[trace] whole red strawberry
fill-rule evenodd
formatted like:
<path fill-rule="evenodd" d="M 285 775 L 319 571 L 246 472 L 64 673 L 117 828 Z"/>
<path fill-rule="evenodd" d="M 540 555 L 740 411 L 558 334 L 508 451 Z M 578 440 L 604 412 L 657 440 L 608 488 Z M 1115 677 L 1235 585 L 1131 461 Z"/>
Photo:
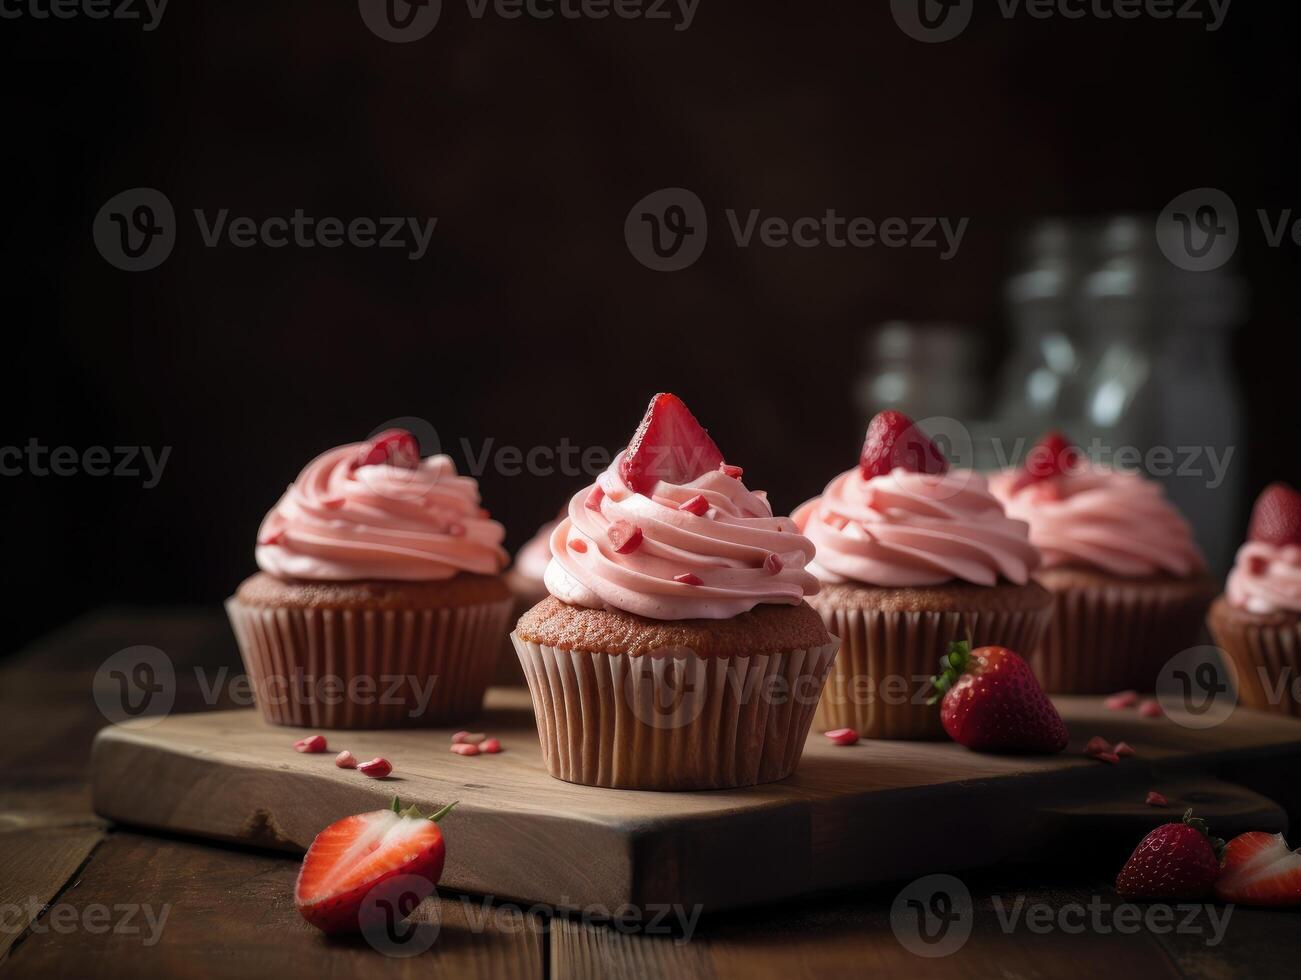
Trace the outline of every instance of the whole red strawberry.
<path fill-rule="evenodd" d="M 1249 905 L 1281 907 L 1301 905 L 1301 852 L 1291 850 L 1282 835 L 1253 831 L 1236 836 L 1224 847 L 1220 875 L 1215 884 L 1215 895 L 1221 901 Z"/>
<path fill-rule="evenodd" d="M 1059 431 L 1050 431 L 1041 437 L 1027 455 L 1025 464 L 1011 488 L 1011 492 L 1015 493 L 1026 487 L 1067 473 L 1081 461 L 1080 451 Z"/>
<path fill-rule="evenodd" d="M 1279 546 L 1301 544 L 1301 494 L 1285 483 L 1278 482 L 1270 485 L 1260 494 L 1254 506 L 1248 533 L 1249 540 L 1274 544 Z"/>
<path fill-rule="evenodd" d="M 1070 737 L 1061 716 L 1043 690 L 1025 660 L 1008 648 L 993 646 L 971 649 L 970 643 L 962 641 L 951 644 L 949 652 L 941 661 L 941 672 L 932 682 L 942 695 L 941 720 L 946 732 L 957 742 L 976 751 L 1054 753 L 1063 751 Z"/>
<path fill-rule="evenodd" d="M 1190 900 L 1203 898 L 1211 892 L 1220 870 L 1218 852 L 1225 845 L 1221 839 L 1210 838 L 1205 821 L 1192 817 L 1192 809 L 1187 809 L 1182 822 L 1164 824 L 1151 831 L 1138 845 L 1118 875 L 1115 890 L 1126 898 Z"/>
<path fill-rule="evenodd" d="M 916 473 L 941 474 L 948 472 L 948 462 L 929 438 L 925 436 L 907 416 L 897 411 L 889 410 L 878 414 L 870 421 L 860 458 L 860 470 L 865 479 L 886 475 L 898 467 Z"/>

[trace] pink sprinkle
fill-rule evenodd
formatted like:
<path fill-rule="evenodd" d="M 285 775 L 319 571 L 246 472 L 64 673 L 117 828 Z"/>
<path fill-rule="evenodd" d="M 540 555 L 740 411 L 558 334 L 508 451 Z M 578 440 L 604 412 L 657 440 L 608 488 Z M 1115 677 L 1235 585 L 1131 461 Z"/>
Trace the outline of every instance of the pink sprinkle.
<path fill-rule="evenodd" d="M 322 501 L 322 504 L 325 508 L 335 510 L 340 509 L 345 505 L 345 498 L 330 498 Z"/>
<path fill-rule="evenodd" d="M 764 566 L 765 570 L 770 574 L 775 575 L 780 573 L 784 567 L 783 559 L 776 553 L 769 553 L 765 559 Z"/>
<path fill-rule="evenodd" d="M 453 744 L 450 748 L 451 752 L 464 756 L 476 756 L 480 753 L 480 749 L 478 745 L 470 744 Z"/>
<path fill-rule="evenodd" d="M 1148 805 L 1159 807 L 1169 807 L 1169 800 L 1161 793 L 1154 791 L 1149 791 L 1144 802 Z"/>
<path fill-rule="evenodd" d="M 463 744 L 466 740 L 467 736 L 471 735 L 471 733 L 467 731 L 463 730 L 457 732 L 452 735 L 451 740 L 452 744 Z"/>
<path fill-rule="evenodd" d="M 463 744 L 478 745 L 486 739 L 486 734 L 479 732 L 464 732 L 458 733 L 461 737 L 456 744 Z"/>
<path fill-rule="evenodd" d="M 834 744 L 838 746 L 847 746 L 855 744 L 859 741 L 859 735 L 856 730 L 849 728 L 842 728 L 825 732 L 824 735 Z"/>
<path fill-rule="evenodd" d="M 295 741 L 293 748 L 300 753 L 323 753 L 328 749 L 326 737 L 316 734 Z"/>
<path fill-rule="evenodd" d="M 694 586 L 699 586 L 703 584 L 702 580 L 693 573 L 685 573 L 674 576 L 674 581 L 682 584 Z"/>
<path fill-rule="evenodd" d="M 1114 748 L 1114 753 L 1119 757 L 1131 757 L 1136 755 L 1135 750 L 1125 742 L 1117 742 Z"/>
<path fill-rule="evenodd" d="M 1100 736 L 1094 736 L 1089 740 L 1084 749 L 1085 756 L 1095 756 L 1102 753 L 1109 753 L 1113 752 L 1113 747 L 1109 742 Z"/>
<path fill-rule="evenodd" d="M 464 525 L 460 524 L 453 524 L 448 529 L 447 533 L 453 537 L 464 537 L 466 534 L 466 529 Z"/>
<path fill-rule="evenodd" d="M 633 552 L 643 543 L 643 533 L 641 528 L 625 520 L 617 520 L 607 528 L 606 533 L 611 545 L 617 554 L 628 554 Z"/>
<path fill-rule="evenodd" d="M 586 498 L 585 505 L 586 508 L 594 511 L 599 511 L 605 494 L 601 486 L 596 484 Z"/>
<path fill-rule="evenodd" d="M 1113 752 L 1105 752 L 1091 756 L 1096 760 L 1105 762 L 1112 765 L 1118 764 L 1121 758 Z"/>
<path fill-rule="evenodd" d="M 354 755 L 350 751 L 345 749 L 337 754 L 335 761 L 335 765 L 340 768 L 347 769 L 355 769 L 357 766 L 357 761 Z"/>
<path fill-rule="evenodd" d="M 573 539 L 568 542 L 570 549 L 578 553 L 583 554 L 587 552 L 587 545 L 582 539 Z"/>
<path fill-rule="evenodd" d="M 392 765 L 388 760 L 382 757 L 378 757 L 367 762 L 359 764 L 356 768 L 361 773 L 371 778 L 381 779 L 387 777 L 392 771 Z"/>
<path fill-rule="evenodd" d="M 479 747 L 483 753 L 492 754 L 498 754 L 503 750 L 500 741 L 496 738 L 487 738 Z"/>
<path fill-rule="evenodd" d="M 678 510 L 690 513 L 696 516 L 704 516 L 709 509 L 709 503 L 703 494 L 698 494 L 678 506 Z"/>
<path fill-rule="evenodd" d="M 741 479 L 744 471 L 741 467 L 728 464 L 724 462 L 720 464 L 719 470 L 725 475 L 734 479 Z"/>
<path fill-rule="evenodd" d="M 1132 690 L 1127 690 L 1110 695 L 1105 699 L 1104 704 L 1109 710 L 1121 710 L 1134 707 L 1138 702 L 1138 696 L 1136 691 Z"/>
<path fill-rule="evenodd" d="M 1138 711 L 1141 716 L 1149 718 L 1154 718 L 1163 716 L 1164 712 L 1159 702 L 1154 699 L 1149 698 L 1142 701 L 1138 707 Z"/>

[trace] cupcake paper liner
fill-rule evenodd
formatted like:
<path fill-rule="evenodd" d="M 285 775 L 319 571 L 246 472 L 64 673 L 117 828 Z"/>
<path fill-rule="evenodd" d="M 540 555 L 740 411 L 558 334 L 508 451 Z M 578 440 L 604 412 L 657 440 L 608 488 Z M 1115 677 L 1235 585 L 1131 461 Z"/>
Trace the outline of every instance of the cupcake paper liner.
<path fill-rule="evenodd" d="M 1208 600 L 1202 597 L 1171 597 L 1158 587 L 1121 581 L 1113 585 L 1052 590 L 1054 599 L 1052 622 L 1031 663 L 1046 692 L 1076 695 L 1107 694 L 1126 689 L 1154 691 L 1160 670 L 1171 657 L 1197 644 Z"/>
<path fill-rule="evenodd" d="M 553 777 L 580 784 L 621 789 L 678 790 L 737 788 L 789 777 L 798 764 L 837 643 L 775 654 L 703 657 L 689 650 L 675 649 L 640 655 L 593 653 L 562 649 L 525 641 L 511 634 L 530 689 L 545 766 Z"/>
<path fill-rule="evenodd" d="M 476 715 L 481 709 L 483 696 L 495 669 L 500 637 L 509 630 L 512 599 L 466 606 L 408 610 L 355 610 L 254 607 L 232 598 L 225 603 L 257 705 L 268 724 L 329 729 L 402 727 L 451 723 Z"/>
<path fill-rule="evenodd" d="M 850 727 L 866 738 L 926 740 L 946 738 L 937 706 L 925 703 L 935 692 L 930 682 L 951 642 L 970 636 L 976 646 L 996 644 L 1029 651 L 1038 643 L 1048 621 L 1049 610 L 976 612 L 936 611 L 894 611 L 822 606 L 814 602 L 829 630 L 841 638 L 841 647 L 818 706 L 817 725 L 822 731 Z"/>
<path fill-rule="evenodd" d="M 1208 622 L 1216 643 L 1230 658 L 1234 667 L 1239 703 L 1248 707 L 1301 717 L 1298 682 L 1301 677 L 1301 619 L 1277 622 L 1253 622 L 1245 617 L 1233 617 L 1221 597 L 1212 608 Z"/>

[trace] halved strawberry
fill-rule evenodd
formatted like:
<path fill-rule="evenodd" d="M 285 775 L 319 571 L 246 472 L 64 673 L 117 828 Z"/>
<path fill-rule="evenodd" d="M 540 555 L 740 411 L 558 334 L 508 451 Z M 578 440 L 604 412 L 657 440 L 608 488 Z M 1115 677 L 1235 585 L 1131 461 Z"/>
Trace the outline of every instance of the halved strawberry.
<path fill-rule="evenodd" d="M 976 751 L 996 751 L 1058 753 L 1065 748 L 1069 740 L 1068 731 L 1058 711 L 1044 692 L 1025 660 L 1008 648 L 991 646 L 972 649 L 967 641 L 951 643 L 949 652 L 941 661 L 942 673 L 933 679 L 936 690 L 942 694 L 941 721 L 945 731 L 957 742 Z"/>
<path fill-rule="evenodd" d="M 718 469 L 723 462 L 723 454 L 679 397 L 670 393 L 657 393 L 651 400 L 644 416 L 620 463 L 620 476 L 634 493 L 649 494 L 660 480 L 677 484 L 687 483 L 704 474 Z"/>
<path fill-rule="evenodd" d="M 1219 873 L 1218 851 L 1225 846 L 1222 840 L 1210 837 L 1205 821 L 1192 817 L 1192 809 L 1187 809 L 1180 823 L 1166 823 L 1151 831 L 1138 845 L 1118 875 L 1115 886 L 1118 893 L 1128 898 L 1191 900 L 1205 897 L 1211 890 Z"/>
<path fill-rule="evenodd" d="M 887 410 L 876 415 L 869 424 L 860 457 L 860 469 L 865 479 L 886 475 L 899 467 L 914 473 L 941 474 L 948 472 L 948 463 L 931 440 L 923 434 L 907 416 L 897 411 Z"/>
<path fill-rule="evenodd" d="M 420 454 L 418 441 L 409 431 L 395 428 L 380 433 L 365 443 L 358 452 L 354 467 L 372 465 L 387 464 L 407 469 L 415 469 L 420 464 Z"/>
<path fill-rule="evenodd" d="M 1268 486 L 1259 496 L 1254 506 L 1248 533 L 1249 540 L 1279 545 L 1301 544 L 1301 494 L 1285 483 L 1277 482 Z"/>
<path fill-rule="evenodd" d="M 1051 431 L 1043 435 L 1027 455 L 1025 465 L 1011 487 L 1011 492 L 1016 493 L 1028 486 L 1067 473 L 1081 461 L 1080 451 L 1059 431 Z"/>
<path fill-rule="evenodd" d="M 310 923 L 328 933 L 355 932 L 367 926 L 365 909 L 397 908 L 398 895 L 385 895 L 386 883 L 399 890 L 410 882 L 393 882 L 400 876 L 415 876 L 429 881 L 430 892 L 442 874 L 445 857 L 445 843 L 437 822 L 456 805 L 452 803 L 427 818 L 414 806 L 402 810 L 395 796 L 389 809 L 349 816 L 330 825 L 318 834 L 308 849 L 295 886 L 294 901 L 300 913 Z"/>
<path fill-rule="evenodd" d="M 1301 906 L 1301 852 L 1290 850 L 1283 835 L 1254 831 L 1237 836 L 1226 845 L 1221 863 L 1220 876 L 1215 885 L 1215 896 L 1222 901 L 1248 905 L 1269 906 Z"/>

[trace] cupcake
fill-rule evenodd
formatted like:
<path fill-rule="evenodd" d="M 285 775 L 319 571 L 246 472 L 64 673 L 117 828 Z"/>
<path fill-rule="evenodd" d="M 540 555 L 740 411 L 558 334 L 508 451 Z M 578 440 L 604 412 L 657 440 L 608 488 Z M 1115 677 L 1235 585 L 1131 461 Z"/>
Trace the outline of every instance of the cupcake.
<path fill-rule="evenodd" d="M 676 395 L 657 394 L 631 443 L 595 481 L 570 499 L 567 515 L 550 537 L 552 557 L 543 578 L 550 595 L 520 618 L 512 637 L 530 689 L 545 764 L 552 775 L 574 783 L 626 789 L 675 790 L 730 788 L 783 779 L 797 767 L 836 643 L 803 598 L 819 587 L 806 567 L 815 549 L 787 517 L 775 517 L 764 493 L 747 490 L 740 467 L 728 465 L 716 445 Z"/>
<path fill-rule="evenodd" d="M 508 558 L 501 546 L 504 530 L 481 508 L 476 480 L 457 475 L 451 459 L 440 455 L 421 460 L 415 437 L 402 430 L 388 430 L 367 442 L 334 448 L 309 463 L 262 522 L 254 556 L 261 571 L 243 582 L 226 605 L 258 706 L 268 723 L 319 728 L 368 728 L 450 723 L 476 714 L 495 665 L 501 635 L 508 630 L 513 599 L 500 574 Z"/>
<path fill-rule="evenodd" d="M 1226 652 L 1235 669 L 1239 700 L 1247 706 L 1301 716 L 1301 566 L 1301 494 L 1283 483 L 1274 483 L 1261 494 L 1253 510 L 1246 543 L 1239 549 L 1223 595 L 1212 604 L 1208 621 L 1216 643 Z"/>
<path fill-rule="evenodd" d="M 1026 652 L 1037 645 L 1049 615 L 1051 597 L 1029 577 L 1040 561 L 1024 522 L 1007 517 L 982 476 L 969 470 L 952 470 L 934 445 L 901 413 L 887 410 L 871 420 L 858 466 L 833 478 L 821 495 L 803 504 L 792 514 L 798 528 L 814 542 L 818 554 L 809 569 L 822 581 L 822 589 L 810 602 L 842 644 L 819 708 L 818 726 L 828 729 L 851 728 L 871 738 L 924 739 L 945 737 L 937 708 L 927 703 L 935 693 L 931 680 L 952 640 L 968 639 L 976 646 L 999 645 Z"/>
<path fill-rule="evenodd" d="M 1160 670 L 1171 656 L 1195 645 L 1214 588 L 1190 528 L 1156 483 L 1137 473 L 1092 465 L 1058 433 L 1049 433 L 1029 452 L 1024 468 L 1005 471 L 991 478 L 992 491 L 1002 500 L 1009 515 L 1030 523 L 1030 538 L 1043 554 L 1043 565 L 1035 578 L 1053 594 L 1054 610 L 1051 627 L 1033 658 L 1034 669 L 1046 691 L 1065 694 L 1100 694 L 1124 689 L 1153 690 Z"/>
<path fill-rule="evenodd" d="M 516 620 L 548 595 L 543 579 L 546 567 L 551 558 L 550 545 L 551 535 L 564 517 L 567 509 L 563 509 L 557 518 L 544 524 L 516 554 L 514 562 L 506 573 L 506 582 L 514 597 L 514 609 L 511 622 Z M 526 682 L 513 643 L 505 631 L 502 637 L 502 648 L 493 682 L 497 686 L 524 686 Z"/>

